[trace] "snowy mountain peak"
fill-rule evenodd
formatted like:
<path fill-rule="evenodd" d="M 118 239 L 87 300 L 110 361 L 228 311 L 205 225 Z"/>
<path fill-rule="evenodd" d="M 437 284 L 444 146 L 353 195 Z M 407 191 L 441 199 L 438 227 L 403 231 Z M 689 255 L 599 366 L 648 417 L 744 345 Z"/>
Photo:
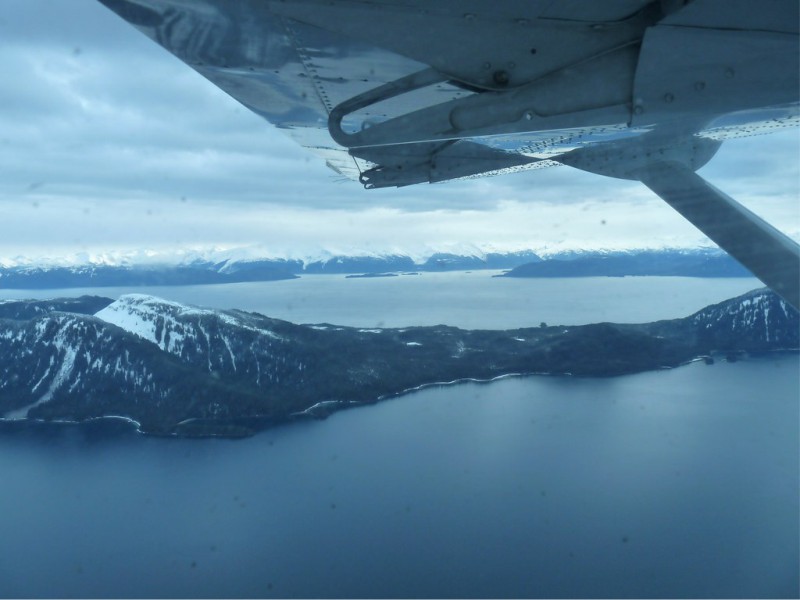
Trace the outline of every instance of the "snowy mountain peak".
<path fill-rule="evenodd" d="M 143 314 L 150 314 L 154 312 L 176 315 L 201 314 L 213 314 L 214 311 L 184 304 L 174 301 L 164 299 L 146 294 L 135 293 L 131 293 L 120 296 L 117 300 L 95 315 L 103 319 L 102 313 L 106 311 L 113 312 L 127 311 Z"/>
<path fill-rule="evenodd" d="M 121 328 L 159 346 L 168 351 L 169 342 L 165 338 L 165 329 L 172 330 L 176 319 L 184 316 L 209 314 L 214 315 L 213 311 L 204 310 L 143 294 L 126 294 L 105 308 L 96 313 L 96 317 Z M 172 343 L 176 341 L 174 336 L 170 336 Z"/>
<path fill-rule="evenodd" d="M 187 352 L 194 353 L 201 349 L 211 354 L 214 345 L 213 340 L 220 337 L 227 344 L 226 330 L 240 331 L 247 330 L 268 338 L 281 339 L 267 328 L 252 325 L 247 315 L 200 308 L 143 294 L 126 294 L 94 315 L 103 320 L 156 345 L 163 350 L 180 357 Z M 235 363 L 235 359 L 230 351 L 231 361 Z M 209 365 L 212 360 L 209 354 Z"/>

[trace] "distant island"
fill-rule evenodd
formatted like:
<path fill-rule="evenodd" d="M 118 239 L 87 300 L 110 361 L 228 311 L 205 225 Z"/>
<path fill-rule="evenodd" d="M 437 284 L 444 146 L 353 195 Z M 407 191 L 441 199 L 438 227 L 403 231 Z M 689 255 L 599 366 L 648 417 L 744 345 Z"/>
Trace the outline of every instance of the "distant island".
<path fill-rule="evenodd" d="M 0 413 L 5 420 L 84 421 L 105 417 L 129 418 L 143 433 L 184 436 L 245 436 L 274 424 L 300 418 L 318 418 L 342 408 L 372 403 L 427 385 L 470 379 L 487 380 L 516 373 L 604 377 L 677 366 L 696 359 L 737 358 L 745 354 L 798 349 L 799 314 L 769 290 L 758 290 L 702 310 L 685 318 L 638 325 L 604 323 L 581 326 L 550 325 L 503 331 L 469 331 L 447 326 L 374 329 L 343 327 L 328 324 L 298 325 L 253 313 L 202 309 L 135 293 L 114 300 L 94 296 L 46 301 L 0 301 Z"/>
<path fill-rule="evenodd" d="M 601 254 L 592 253 L 554 257 L 548 260 L 538 261 L 517 266 L 501 276 L 508 277 L 605 277 L 650 276 L 719 277 L 752 277 L 749 271 L 728 255 L 708 252 L 662 251 L 642 251 L 638 252 L 605 253 Z"/>
<path fill-rule="evenodd" d="M 356 274 L 346 275 L 345 278 L 379 278 L 396 277 L 399 275 L 396 273 L 365 273 L 361 274 Z"/>
<path fill-rule="evenodd" d="M 84 264 L 72 266 L 0 266 L 0 289 L 39 289 L 195 285 L 272 281 L 294 279 L 304 275 L 335 274 L 352 278 L 387 277 L 399 274 L 410 275 L 428 272 L 508 270 L 503 276 L 512 277 L 655 276 L 724 277 L 752 277 L 750 273 L 729 256 L 718 250 L 664 250 L 565 252 L 551 255 L 544 258 L 531 251 L 485 253 L 470 255 L 436 253 L 422 260 L 399 254 L 364 256 L 335 256 L 325 259 L 308 260 L 273 258 L 254 259 L 194 260 L 178 264 L 147 265 L 143 264 Z"/>

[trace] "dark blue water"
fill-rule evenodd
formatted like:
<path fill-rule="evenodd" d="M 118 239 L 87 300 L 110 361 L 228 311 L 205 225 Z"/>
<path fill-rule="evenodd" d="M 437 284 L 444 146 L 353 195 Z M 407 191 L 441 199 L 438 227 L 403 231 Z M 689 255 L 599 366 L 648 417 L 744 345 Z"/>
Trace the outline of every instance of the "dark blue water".
<path fill-rule="evenodd" d="M 530 378 L 430 389 L 373 406 L 338 413 L 326 421 L 284 426 L 243 441 L 146 439 L 120 430 L 120 426 L 46 427 L 0 434 L 0 596 L 341 596 L 796 597 L 798 593 L 799 469 L 798 358 L 785 356 L 711 365 L 695 364 L 678 369 L 610 379 Z"/>

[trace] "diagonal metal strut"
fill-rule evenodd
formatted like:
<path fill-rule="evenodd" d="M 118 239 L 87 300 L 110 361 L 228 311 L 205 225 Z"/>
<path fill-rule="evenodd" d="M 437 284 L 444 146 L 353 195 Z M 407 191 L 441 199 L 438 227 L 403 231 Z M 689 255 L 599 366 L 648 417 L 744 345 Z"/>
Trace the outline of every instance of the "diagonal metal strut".
<path fill-rule="evenodd" d="M 663 162 L 646 166 L 639 171 L 639 179 L 648 187 L 796 309 L 800 310 L 800 245 L 693 172 L 691 168 L 676 162 Z"/>

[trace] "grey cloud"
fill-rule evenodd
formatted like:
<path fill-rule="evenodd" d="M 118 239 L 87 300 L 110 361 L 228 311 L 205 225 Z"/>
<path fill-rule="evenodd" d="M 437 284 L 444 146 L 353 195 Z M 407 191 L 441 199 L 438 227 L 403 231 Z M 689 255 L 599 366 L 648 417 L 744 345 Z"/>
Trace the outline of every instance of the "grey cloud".
<path fill-rule="evenodd" d="M 3 0 L 3 10 L 0 14 L 0 35 L 5 43 L 20 42 L 34 44 L 40 47 L 61 47 L 81 52 L 96 49 L 100 51 L 124 50 L 140 46 L 132 37 L 122 34 L 130 27 L 95 0 Z"/>

